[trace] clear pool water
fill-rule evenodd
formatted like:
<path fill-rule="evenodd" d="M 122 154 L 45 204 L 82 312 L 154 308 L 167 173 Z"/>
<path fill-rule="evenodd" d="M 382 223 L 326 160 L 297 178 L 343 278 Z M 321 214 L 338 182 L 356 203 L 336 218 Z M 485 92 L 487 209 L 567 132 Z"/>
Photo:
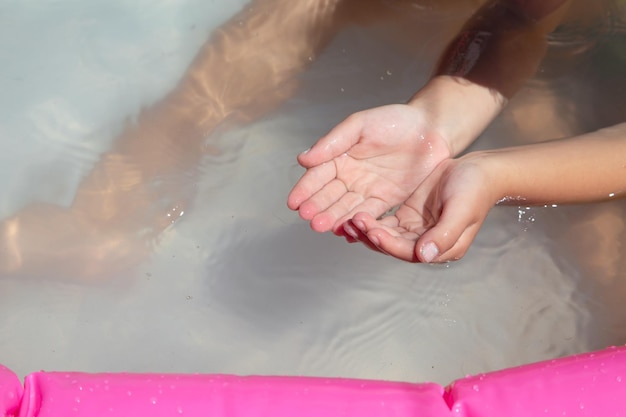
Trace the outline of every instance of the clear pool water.
<path fill-rule="evenodd" d="M 246 3 L 232 0 L 92 1 L 61 0 L 53 2 L 3 2 L 0 8 L 0 170 L 0 218 L 4 218 L 0 262 L 0 362 L 22 375 L 38 370 L 193 372 L 334 376 L 448 383 L 462 375 L 492 370 L 626 342 L 625 202 L 616 201 L 583 207 L 495 208 L 463 261 L 434 267 L 401 263 L 330 235 L 315 234 L 285 206 L 286 195 L 301 173 L 294 158 L 343 117 L 366 107 L 406 100 L 426 78 L 441 46 L 470 10 L 471 2 L 450 10 L 431 2 L 398 2 L 399 19 L 344 29 L 298 77 L 299 89 L 278 108 L 249 123 L 239 124 L 206 137 L 207 154 L 192 166 L 177 166 L 158 177 L 165 186 L 145 204 L 145 194 L 128 196 L 128 214 L 112 233 L 74 233 L 66 214 L 78 188 L 129 123 L 173 88 L 209 34 Z M 613 76 L 626 68 L 625 37 L 618 7 L 609 24 L 586 29 L 567 27 L 554 35 L 544 67 L 473 147 L 503 146 L 565 136 L 624 120 L 625 78 Z M 156 217 L 170 226 L 152 236 Z"/>

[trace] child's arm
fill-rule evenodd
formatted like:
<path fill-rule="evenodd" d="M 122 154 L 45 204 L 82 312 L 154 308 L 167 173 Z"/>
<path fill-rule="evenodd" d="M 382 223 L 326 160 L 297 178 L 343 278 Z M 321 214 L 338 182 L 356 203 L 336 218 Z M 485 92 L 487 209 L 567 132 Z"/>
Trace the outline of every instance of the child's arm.
<path fill-rule="evenodd" d="M 365 213 L 358 213 L 346 228 L 356 237 L 392 256 L 412 262 L 441 262 L 459 259 L 465 254 L 491 208 L 497 203 L 531 205 L 593 202 L 626 196 L 626 123 L 574 138 L 531 145 L 470 153 L 460 158 L 442 163 L 434 172 L 392 216 L 377 220 Z"/>
<path fill-rule="evenodd" d="M 482 152 L 468 156 L 484 166 L 494 184 L 495 196 L 499 201 L 532 205 L 560 203 L 581 203 L 623 197 L 626 192 L 626 123 L 569 139 L 552 141 L 539 144 Z"/>

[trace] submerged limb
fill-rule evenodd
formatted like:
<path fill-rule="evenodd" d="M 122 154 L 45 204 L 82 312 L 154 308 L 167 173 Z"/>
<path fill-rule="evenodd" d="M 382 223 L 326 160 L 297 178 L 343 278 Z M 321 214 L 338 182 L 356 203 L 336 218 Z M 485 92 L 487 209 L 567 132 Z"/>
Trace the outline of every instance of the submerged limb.
<path fill-rule="evenodd" d="M 105 271 L 144 259 L 152 240 L 171 223 L 171 210 L 182 211 L 193 197 L 193 190 L 184 185 L 193 182 L 196 170 L 207 152 L 221 152 L 206 141 L 216 128 L 230 122 L 250 121 L 271 110 L 291 94 L 295 86 L 295 78 L 333 35 L 337 28 L 336 9 L 339 0 L 306 0 L 295 2 L 284 0 L 253 0 L 251 4 L 214 32 L 198 54 L 174 90 L 160 101 L 143 111 L 114 142 L 110 150 L 103 154 L 90 173 L 83 179 L 69 208 L 40 204 L 29 205 L 1 223 L 1 246 L 11 249 L 3 252 L 3 273 L 31 272 L 44 274 L 49 269 L 64 270 L 68 263 L 77 265 L 70 274 L 82 277 L 98 270 L 94 265 L 106 262 Z"/>
<path fill-rule="evenodd" d="M 448 75 L 461 78 L 499 93 L 508 98 L 512 97 L 526 80 L 534 74 L 545 53 L 547 46 L 547 35 L 552 32 L 564 17 L 573 0 L 490 0 L 475 13 L 444 52 L 435 71 L 436 75 Z"/>

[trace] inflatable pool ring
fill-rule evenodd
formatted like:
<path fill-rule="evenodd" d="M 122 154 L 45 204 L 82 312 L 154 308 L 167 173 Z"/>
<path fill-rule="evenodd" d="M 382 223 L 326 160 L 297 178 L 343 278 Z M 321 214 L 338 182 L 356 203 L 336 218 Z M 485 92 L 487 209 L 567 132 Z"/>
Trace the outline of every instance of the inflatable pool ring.
<path fill-rule="evenodd" d="M 26 376 L 23 387 L 16 375 L 0 365 L 0 417 L 100 417 L 109 416 L 166 417 L 176 416 L 199 417 L 445 417 L 599 416 L 604 417 L 626 416 L 626 347 L 612 347 L 601 351 L 552 360 L 459 379 L 446 387 L 432 383 L 412 383 L 328 378 L 213 375 L 139 374 L 112 373 L 93 374 L 69 372 L 37 372 Z"/>

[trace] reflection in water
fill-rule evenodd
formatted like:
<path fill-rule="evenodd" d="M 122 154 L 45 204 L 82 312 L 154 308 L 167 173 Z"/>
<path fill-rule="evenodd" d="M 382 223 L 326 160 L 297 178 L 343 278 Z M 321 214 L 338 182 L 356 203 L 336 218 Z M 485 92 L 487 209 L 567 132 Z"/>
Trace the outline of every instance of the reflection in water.
<path fill-rule="evenodd" d="M 362 108 L 406 99 L 426 78 L 437 54 L 479 2 L 391 1 L 272 1 L 255 1 L 213 34 L 173 90 L 130 122 L 83 177 L 70 204 L 31 203 L 7 216 L 0 226 L 0 333 L 13 335 L 0 341 L 3 361 L 23 374 L 40 368 L 56 369 L 307 374 L 447 382 L 465 373 L 478 372 L 623 342 L 626 335 L 624 257 L 624 203 L 616 202 L 593 206 L 528 209 L 522 219 L 516 208 L 499 208 L 492 214 L 466 259 L 458 264 L 434 267 L 405 265 L 328 236 L 317 236 L 283 207 L 295 155 L 345 115 Z M 623 120 L 624 32 L 616 11 L 606 20 L 588 10 L 574 15 L 552 37 L 547 59 L 537 76 L 475 146 L 496 146 L 562 137 Z M 100 288 L 42 279 L 52 277 L 66 278 L 102 277 Z M 68 115 L 63 124 L 80 124 Z M 601 2 L 582 2 L 591 8 Z"/>

